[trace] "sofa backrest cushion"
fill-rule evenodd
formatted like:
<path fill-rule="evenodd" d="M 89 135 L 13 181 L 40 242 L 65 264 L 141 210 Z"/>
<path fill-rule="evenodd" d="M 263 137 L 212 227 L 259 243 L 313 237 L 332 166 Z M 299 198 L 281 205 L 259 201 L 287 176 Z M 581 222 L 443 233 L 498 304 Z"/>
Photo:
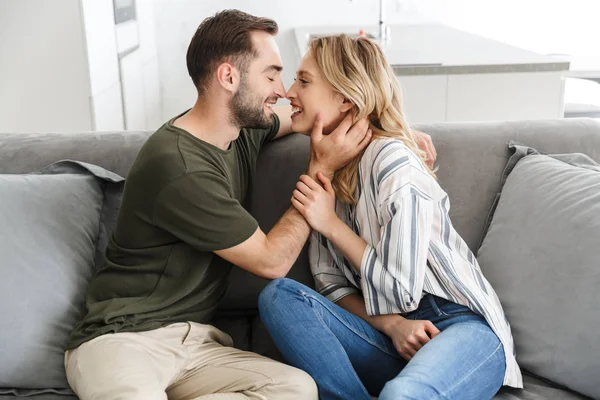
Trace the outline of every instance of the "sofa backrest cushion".
<path fill-rule="evenodd" d="M 107 226 L 114 218 L 112 205 L 119 200 L 111 195 L 121 191 L 124 178 L 93 165 L 62 160 L 32 174 L 0 174 L 0 267 L 3 275 L 0 284 L 0 303 L 3 327 L 0 332 L 0 388 L 37 389 L 68 389 L 63 363 L 64 351 L 69 333 L 85 309 L 85 290 L 101 254 Z"/>
<path fill-rule="evenodd" d="M 481 268 L 501 299 L 507 317 L 512 327 L 518 361 L 523 369 L 594 398 L 600 398 L 600 388 L 595 380 L 600 374 L 600 351 L 595 351 L 600 327 L 600 201 L 600 165 L 582 154 L 544 155 L 532 148 L 512 142 L 511 148 L 515 150 L 506 167 L 505 182 L 500 193 L 489 228 L 477 255 Z"/>

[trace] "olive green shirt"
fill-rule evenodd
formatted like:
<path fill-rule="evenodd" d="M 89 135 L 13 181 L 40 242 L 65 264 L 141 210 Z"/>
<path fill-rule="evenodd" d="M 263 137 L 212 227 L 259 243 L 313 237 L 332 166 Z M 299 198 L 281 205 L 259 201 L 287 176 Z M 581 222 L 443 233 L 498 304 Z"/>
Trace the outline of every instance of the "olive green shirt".
<path fill-rule="evenodd" d="M 71 333 L 67 348 L 72 349 L 89 340 L 107 333 L 148 331 L 176 322 L 192 321 L 203 323 L 209 322 L 227 287 L 227 279 L 232 266 L 212 252 L 232 247 L 248 239 L 258 228 L 257 222 L 244 207 L 253 182 L 257 158 L 262 145 L 275 136 L 279 128 L 279 119 L 274 115 L 272 128 L 265 130 L 244 128 L 226 151 L 205 142 L 172 124 L 177 117 L 168 122 L 155 132 L 141 148 L 128 175 L 117 223 L 106 250 L 105 265 L 96 272 L 89 285 L 86 302 L 87 313 Z"/>

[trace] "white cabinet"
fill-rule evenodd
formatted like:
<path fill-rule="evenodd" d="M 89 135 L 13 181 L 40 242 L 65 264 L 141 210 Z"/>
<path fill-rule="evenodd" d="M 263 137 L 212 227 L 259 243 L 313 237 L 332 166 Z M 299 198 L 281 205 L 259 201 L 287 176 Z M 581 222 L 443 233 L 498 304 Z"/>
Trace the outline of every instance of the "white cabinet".
<path fill-rule="evenodd" d="M 398 77 L 403 95 L 403 108 L 405 116 L 410 124 L 430 122 L 440 122 L 446 120 L 446 109 L 447 83 L 448 79 L 446 75 L 428 75 L 424 76 L 402 76 Z"/>
<path fill-rule="evenodd" d="M 82 15 L 89 74 L 90 86 L 90 103 L 92 111 L 92 130 L 124 130 L 123 109 L 120 76 L 115 31 L 114 14 L 112 1 L 102 0 L 81 0 Z"/>
<path fill-rule="evenodd" d="M 154 129 L 158 126 L 157 120 L 161 114 L 160 87 L 154 30 L 154 1 L 137 0 L 137 17 L 145 19 L 139 24 L 138 47 L 123 57 L 125 72 L 121 71 L 117 42 L 113 0 L 63 0 L 59 1 L 23 0 L 4 2 L 0 1 L 0 27 L 0 46 L 6 54 L 0 57 L 0 131 L 15 132 L 49 131 L 62 132 L 77 132 L 95 130 Z M 124 107 L 123 96 L 125 92 L 128 106 Z M 124 113 L 127 107 L 132 114 Z"/>
<path fill-rule="evenodd" d="M 145 128 L 146 124 L 144 78 L 143 80 L 142 69 L 141 55 L 139 51 L 135 51 L 123 57 L 120 61 L 121 72 L 123 83 L 123 98 L 125 114 L 125 120 L 127 129 L 132 130 L 141 130 Z"/>
<path fill-rule="evenodd" d="M 160 82 L 158 58 L 156 55 L 154 58 L 148 60 L 143 67 L 143 78 L 145 90 L 145 95 L 144 99 L 145 103 L 146 125 L 146 129 L 153 130 L 158 129 L 164 122 L 162 119 L 162 114 L 160 89 Z"/>
<path fill-rule="evenodd" d="M 521 72 L 517 73 L 487 73 L 435 75 L 414 75 L 398 77 L 404 93 L 404 111 L 409 123 L 430 123 L 448 121 L 517 120 L 524 119 L 543 119 L 560 118 L 563 114 L 563 102 L 564 80 L 561 72 Z"/>
<path fill-rule="evenodd" d="M 448 76 L 447 121 L 488 120 L 550 119 L 562 117 L 563 80 L 560 72 L 537 72 L 530 73 L 461 74 Z"/>
<path fill-rule="evenodd" d="M 569 63 L 565 60 L 529 51 L 437 23 L 391 25 L 390 39 L 381 45 L 383 52 L 396 74 L 404 92 L 403 109 L 409 123 L 431 123 L 447 121 L 510 120 L 559 118 L 563 116 L 563 75 L 569 70 Z M 377 32 L 377 26 L 309 26 L 294 29 L 298 53 L 302 56 L 307 48 L 308 40 L 312 37 L 344 33 L 355 34 L 362 29 L 369 33 Z"/>
<path fill-rule="evenodd" d="M 121 86 L 120 82 L 115 82 L 113 85 L 96 95 L 92 96 L 93 126 L 93 130 L 100 131 L 114 131 L 123 130 L 124 126 L 123 113 L 123 107 L 121 93 Z"/>

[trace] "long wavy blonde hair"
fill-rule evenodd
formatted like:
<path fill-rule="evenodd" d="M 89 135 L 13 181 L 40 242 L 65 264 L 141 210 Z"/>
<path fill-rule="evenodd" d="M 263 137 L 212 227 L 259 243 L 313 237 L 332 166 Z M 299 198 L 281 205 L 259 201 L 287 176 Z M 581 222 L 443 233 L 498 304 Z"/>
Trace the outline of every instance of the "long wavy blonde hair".
<path fill-rule="evenodd" d="M 367 116 L 373 133 L 372 140 L 383 137 L 399 139 L 420 158 L 432 177 L 436 178 L 435 172 L 425 164 L 426 153 L 419 148 L 403 114 L 401 90 L 397 80 L 380 47 L 369 39 L 362 37 L 354 39 L 344 34 L 313 39 L 309 44 L 309 50 L 314 58 L 325 80 L 329 82 L 335 90 L 353 103 L 356 121 Z M 348 204 L 356 204 L 355 194 L 358 181 L 358 167 L 364 151 L 335 174 L 332 185 L 339 200 Z"/>

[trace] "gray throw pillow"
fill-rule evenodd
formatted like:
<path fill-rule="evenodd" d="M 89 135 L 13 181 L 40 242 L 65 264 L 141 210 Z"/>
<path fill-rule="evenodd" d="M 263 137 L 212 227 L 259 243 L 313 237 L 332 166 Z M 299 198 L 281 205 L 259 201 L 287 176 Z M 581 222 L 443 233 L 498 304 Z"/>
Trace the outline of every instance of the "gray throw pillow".
<path fill-rule="evenodd" d="M 508 146 L 515 152 L 508 162 L 503 178 L 504 183 L 493 210 L 493 215 L 477 256 L 483 272 L 497 292 L 512 328 L 516 346 L 517 359 L 524 370 L 553 381 L 593 398 L 600 398 L 600 349 L 598 342 L 600 327 L 600 165 L 587 156 L 579 154 L 545 155 L 532 148 L 512 142 Z"/>
<path fill-rule="evenodd" d="M 64 367 L 64 351 L 69 333 L 85 309 L 85 290 L 105 245 L 107 232 L 114 221 L 124 178 L 93 165 L 70 161 L 61 161 L 34 173 L 25 175 L 0 175 L 0 269 L 2 277 L 0 281 L 0 312 L 2 323 L 0 330 L 0 382 L 0 393 L 37 393 L 44 390 L 53 393 L 69 393 Z"/>

